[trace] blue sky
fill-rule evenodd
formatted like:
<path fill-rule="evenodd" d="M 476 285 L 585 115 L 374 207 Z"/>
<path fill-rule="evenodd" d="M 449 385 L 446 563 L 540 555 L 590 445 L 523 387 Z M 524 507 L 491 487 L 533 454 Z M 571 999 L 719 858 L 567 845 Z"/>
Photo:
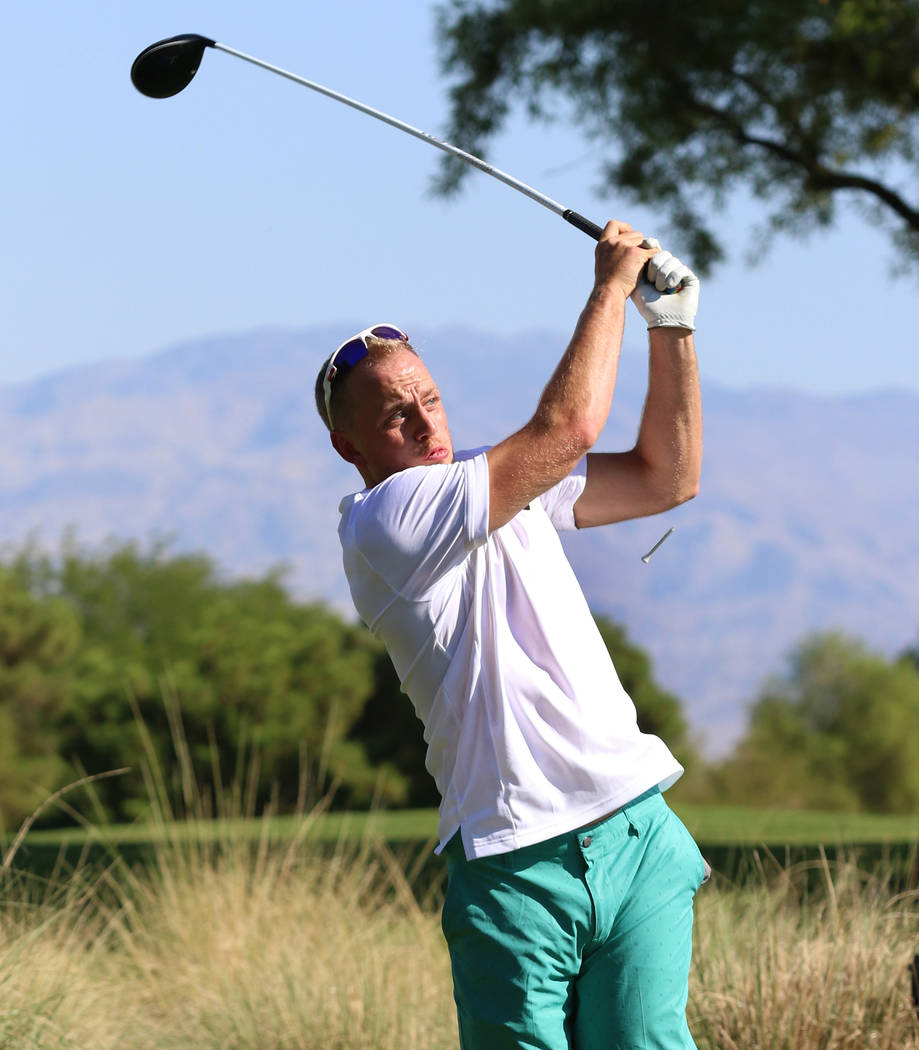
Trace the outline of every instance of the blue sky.
<path fill-rule="evenodd" d="M 434 5 L 426 1 L 250 4 L 201 0 L 71 4 L 34 0 L 5 12 L 6 46 L 0 86 L 8 110 L 5 160 L 0 171 L 5 213 L 0 273 L 6 341 L 0 383 L 16 383 L 65 366 L 153 352 L 179 340 L 266 327 L 391 320 L 408 328 L 460 322 L 501 334 L 545 327 L 567 335 L 590 288 L 593 243 L 554 215 L 487 176 L 474 172 L 460 199 L 432 200 L 427 189 L 440 153 L 369 118 L 221 53 L 208 52 L 195 83 L 174 99 L 154 103 L 134 92 L 127 75 L 135 54 L 154 40 L 186 31 L 202 33 L 327 85 L 438 135 L 446 126 L 447 102 L 434 39 Z M 736 388 L 776 385 L 832 394 L 919 387 L 914 311 L 918 277 L 890 280 L 894 251 L 885 237 L 850 209 L 832 233 L 777 243 L 762 264 L 752 270 L 744 260 L 763 212 L 755 202 L 737 200 L 717 225 L 732 250 L 730 263 L 704 284 L 697 340 L 704 377 Z M 521 117 L 492 147 L 492 162 L 598 222 L 624 217 L 649 234 L 661 232 L 661 216 L 595 195 L 598 174 L 590 145 L 562 121 L 551 128 L 529 126 Z M 549 375 L 557 349 L 534 348 L 532 366 Z M 627 344 L 640 347 L 644 336 L 636 318 L 627 330 Z M 677 233 L 665 245 L 684 256 Z"/>

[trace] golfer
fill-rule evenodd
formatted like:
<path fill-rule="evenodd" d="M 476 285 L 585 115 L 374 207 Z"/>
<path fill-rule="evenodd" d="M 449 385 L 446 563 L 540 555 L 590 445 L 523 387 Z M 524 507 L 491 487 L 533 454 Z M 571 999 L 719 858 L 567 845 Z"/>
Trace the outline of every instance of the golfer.
<path fill-rule="evenodd" d="M 660 739 L 642 733 L 560 543 L 557 531 L 598 526 L 665 511 L 697 494 L 701 459 L 701 408 L 693 334 L 700 283 L 690 270 L 626 223 L 611 221 L 596 246 L 594 286 L 569 343 L 526 426 L 491 448 L 455 453 L 439 388 L 402 330 L 379 324 L 347 340 L 323 365 L 316 383 L 316 403 L 338 454 L 357 468 L 365 487 L 342 501 L 339 531 L 352 598 L 362 619 L 384 644 L 424 727 L 428 766 L 441 795 L 438 852 L 446 851 L 448 884 L 442 920 L 452 965 L 461 1046 L 466 1050 L 681 1050 L 694 1047 L 686 1020 L 693 898 L 707 871 L 699 850 L 661 795 L 684 771 Z M 630 297 L 649 327 L 650 382 L 635 447 L 625 452 L 591 452 L 612 408 L 627 302 Z"/>

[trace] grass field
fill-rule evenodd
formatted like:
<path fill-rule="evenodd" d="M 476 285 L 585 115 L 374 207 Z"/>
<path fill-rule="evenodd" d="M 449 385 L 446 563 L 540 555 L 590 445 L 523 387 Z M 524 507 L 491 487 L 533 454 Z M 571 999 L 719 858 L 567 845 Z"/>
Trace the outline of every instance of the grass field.
<path fill-rule="evenodd" d="M 99 871 L 116 861 L 132 865 L 149 864 L 162 846 L 175 847 L 183 843 L 254 843 L 281 850 L 293 842 L 306 840 L 319 855 L 345 845 L 385 844 L 409 873 L 420 895 L 436 892 L 444 874 L 443 859 L 435 856 L 437 813 L 433 810 L 419 810 L 328 813 L 317 810 L 306 816 L 174 820 L 160 819 L 127 825 L 100 825 L 31 831 L 13 859 L 16 867 L 37 877 L 50 878 L 77 867 Z M 676 809 L 702 848 L 706 858 L 722 879 L 740 884 L 764 871 L 827 860 L 845 860 L 867 872 L 885 871 L 891 888 L 915 885 L 919 879 L 919 817 L 760 810 L 750 808 L 677 805 Z M 8 855 L 11 846 L 0 841 L 0 846 Z"/>
<path fill-rule="evenodd" d="M 693 806 L 676 804 L 674 808 L 698 841 L 711 845 L 728 846 L 757 845 L 761 843 L 779 845 L 834 845 L 912 843 L 919 842 L 919 816 L 759 809 L 725 806 Z"/>
<path fill-rule="evenodd" d="M 186 797 L 189 812 L 227 814 L 219 819 L 174 820 L 162 777 L 151 774 L 151 822 L 44 830 L 6 839 L 0 864 L 0 1050 L 455 1050 L 457 1044 L 449 963 L 438 920 L 442 867 L 429 862 L 438 824 L 435 811 L 330 813 L 318 810 L 298 816 L 237 819 L 236 793 L 209 806 L 188 777 Z M 673 805 L 700 843 L 713 850 L 750 850 L 756 861 L 736 880 L 719 871 L 698 896 L 689 1018 L 700 1050 L 919 1050 L 919 1030 L 906 970 L 919 946 L 919 894 L 909 887 L 914 870 L 884 868 L 886 848 L 913 849 L 919 840 L 919 819 L 679 805 Z M 859 847 L 880 846 L 871 867 L 856 862 Z"/>
<path fill-rule="evenodd" d="M 48 880 L 8 869 L 0 876 L 0 1050 L 456 1050 L 449 963 L 439 927 L 436 895 L 424 903 L 398 859 L 380 839 L 427 839 L 433 826 L 431 813 L 356 817 L 319 816 L 280 821 L 158 823 L 154 828 L 132 828 L 154 847 L 145 867 L 132 866 L 115 850 L 104 868 L 61 869 Z M 907 965 L 917 947 L 917 893 L 891 893 L 882 872 L 873 876 L 848 863 L 818 863 L 768 871 L 738 887 L 717 877 L 698 894 L 690 1021 L 700 1050 L 919 1050 L 919 1028 L 909 993 Z M 124 828 L 104 831 L 121 841 Z"/>
<path fill-rule="evenodd" d="M 699 842 L 713 846 L 755 846 L 763 844 L 796 846 L 919 843 L 919 815 L 897 815 L 756 809 L 726 806 L 674 805 L 675 810 Z M 376 838 L 391 842 L 426 842 L 436 837 L 437 815 L 436 810 L 397 810 L 368 812 L 324 813 L 311 817 L 310 835 L 321 841 L 336 841 L 342 838 Z M 155 841 L 165 833 L 161 822 L 32 831 L 28 839 L 35 844 L 80 844 L 91 838 L 113 843 L 138 843 Z M 233 819 L 214 822 L 190 821 L 184 833 L 198 839 L 209 834 L 220 838 L 230 835 L 262 837 L 266 834 L 281 842 L 304 830 L 302 817 L 273 817 L 266 828 L 264 819 Z M 183 833 L 181 824 L 169 823 L 169 836 Z"/>

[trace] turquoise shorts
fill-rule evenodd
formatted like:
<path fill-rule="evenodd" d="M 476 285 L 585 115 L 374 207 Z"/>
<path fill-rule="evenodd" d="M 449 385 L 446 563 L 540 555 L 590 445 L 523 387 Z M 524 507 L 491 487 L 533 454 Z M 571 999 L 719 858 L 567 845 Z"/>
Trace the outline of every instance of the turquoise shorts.
<path fill-rule="evenodd" d="M 686 1019 L 693 916 L 693 897 L 709 871 L 693 839 L 655 787 L 599 824 L 508 853 L 466 861 L 458 833 L 447 846 L 448 886 L 441 921 L 451 956 L 461 1050 L 695 1050 Z"/>

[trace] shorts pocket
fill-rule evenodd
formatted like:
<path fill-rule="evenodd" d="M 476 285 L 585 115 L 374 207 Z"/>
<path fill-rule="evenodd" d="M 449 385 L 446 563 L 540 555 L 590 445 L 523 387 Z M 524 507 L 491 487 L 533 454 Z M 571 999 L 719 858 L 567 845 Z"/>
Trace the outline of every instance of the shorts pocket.
<path fill-rule="evenodd" d="M 677 815 L 670 809 L 670 818 L 686 842 L 688 853 L 695 861 L 694 871 L 696 872 L 694 885 L 696 890 L 710 880 L 712 872 L 711 866 L 703 856 L 694 838 Z"/>

